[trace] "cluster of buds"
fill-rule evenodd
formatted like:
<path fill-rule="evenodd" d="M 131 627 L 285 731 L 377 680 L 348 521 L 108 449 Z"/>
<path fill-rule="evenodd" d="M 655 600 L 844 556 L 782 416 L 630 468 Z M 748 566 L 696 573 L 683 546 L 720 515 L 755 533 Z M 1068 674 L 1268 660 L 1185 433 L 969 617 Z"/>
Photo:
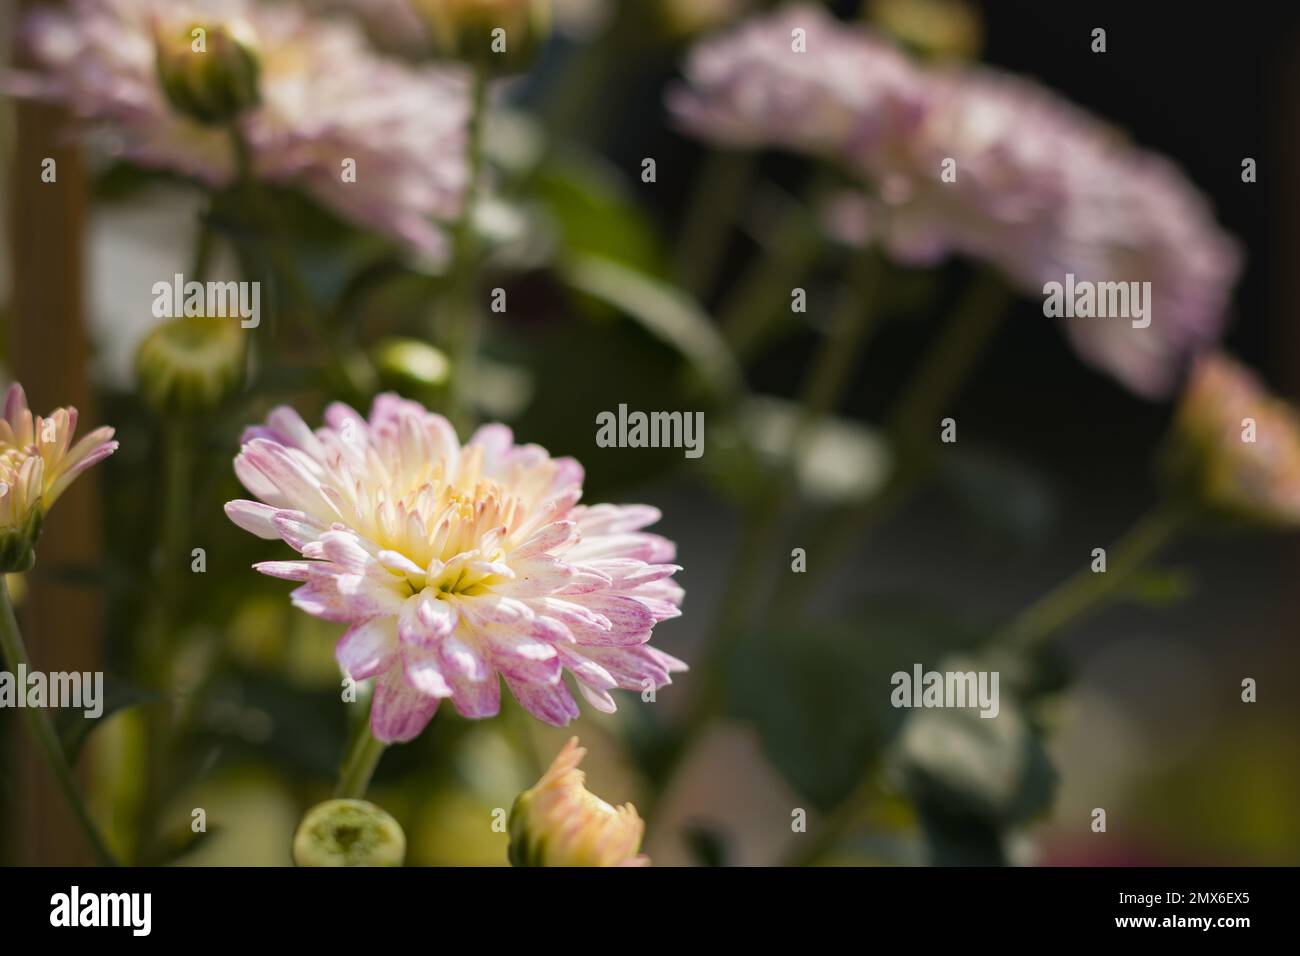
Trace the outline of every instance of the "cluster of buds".
<path fill-rule="evenodd" d="M 0 423 L 0 574 L 30 570 L 35 560 L 34 548 L 46 513 L 80 473 L 113 453 L 119 443 L 111 440 L 115 430 L 107 427 L 98 428 L 73 445 L 78 416 L 75 408 L 61 408 L 46 416 L 36 416 L 29 410 L 23 387 L 14 383 L 5 398 L 3 419 Z"/>

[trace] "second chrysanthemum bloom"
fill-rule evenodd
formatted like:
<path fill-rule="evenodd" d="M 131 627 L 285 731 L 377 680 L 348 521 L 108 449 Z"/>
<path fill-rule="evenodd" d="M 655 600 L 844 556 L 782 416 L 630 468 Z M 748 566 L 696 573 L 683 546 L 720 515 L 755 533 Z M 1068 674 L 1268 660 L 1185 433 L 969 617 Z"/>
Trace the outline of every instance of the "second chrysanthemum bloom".
<path fill-rule="evenodd" d="M 381 742 L 406 741 L 421 733 L 442 699 L 449 698 L 465 717 L 484 718 L 498 713 L 501 678 L 526 710 L 547 723 L 565 726 L 579 711 L 562 675 L 568 671 L 592 707 L 611 713 L 616 706 L 610 690 L 658 688 L 686 665 L 647 644 L 656 623 L 678 615 L 683 591 L 673 580 L 675 548 L 670 540 L 641 530 L 660 516 L 649 506 L 579 505 L 584 470 L 571 458 L 554 458 L 537 445 L 517 445 L 505 425 L 484 425 L 463 447 L 447 420 L 393 394 L 376 398 L 368 420 L 341 403 L 326 409 L 326 426 L 313 432 L 291 408 L 276 409 L 263 426 L 250 429 L 235 464 L 236 474 L 258 501 L 231 501 L 226 512 L 241 527 L 266 539 L 281 538 L 304 558 L 256 565 L 265 574 L 300 582 L 292 601 L 311 615 L 350 625 L 336 648 L 339 663 L 353 679 L 376 678 L 370 728 Z"/>

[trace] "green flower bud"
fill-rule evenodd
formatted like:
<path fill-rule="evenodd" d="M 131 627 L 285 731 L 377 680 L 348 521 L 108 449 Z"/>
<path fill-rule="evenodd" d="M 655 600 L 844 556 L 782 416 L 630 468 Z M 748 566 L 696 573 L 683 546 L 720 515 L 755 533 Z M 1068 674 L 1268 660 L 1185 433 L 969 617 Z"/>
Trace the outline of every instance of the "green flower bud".
<path fill-rule="evenodd" d="M 226 318 L 182 317 L 166 321 L 147 336 L 136 354 L 136 370 L 140 393 L 147 403 L 160 413 L 195 414 L 211 410 L 237 391 L 242 381 L 245 359 L 245 334 L 238 321 Z"/>
<path fill-rule="evenodd" d="M 293 840 L 293 857 L 296 865 L 303 867 L 376 866 L 402 866 L 407 844 L 403 831 L 391 815 L 370 802 L 353 799 L 334 799 L 316 805 L 304 817 Z"/>
<path fill-rule="evenodd" d="M 0 573 L 8 574 L 29 571 L 35 564 L 35 544 L 39 538 L 43 522 L 43 512 L 39 505 L 27 512 L 20 525 L 0 528 Z"/>
<path fill-rule="evenodd" d="M 517 72 L 530 61 L 549 34 L 551 18 L 551 0 L 410 0 L 415 10 L 426 23 L 440 54 L 476 64 L 493 73 Z"/>
<path fill-rule="evenodd" d="M 260 103 L 259 85 L 260 65 L 247 29 L 238 23 L 212 25 L 194 24 L 187 31 L 174 33 L 160 28 L 155 35 L 156 65 L 162 88 L 174 108 L 200 123 L 214 125 L 230 123 L 241 113 Z"/>
<path fill-rule="evenodd" d="M 392 337 L 381 340 L 371 351 L 371 358 L 384 386 L 405 392 L 418 392 L 442 388 L 448 384 L 451 374 L 451 363 L 445 353 L 430 344 L 416 339 Z"/>

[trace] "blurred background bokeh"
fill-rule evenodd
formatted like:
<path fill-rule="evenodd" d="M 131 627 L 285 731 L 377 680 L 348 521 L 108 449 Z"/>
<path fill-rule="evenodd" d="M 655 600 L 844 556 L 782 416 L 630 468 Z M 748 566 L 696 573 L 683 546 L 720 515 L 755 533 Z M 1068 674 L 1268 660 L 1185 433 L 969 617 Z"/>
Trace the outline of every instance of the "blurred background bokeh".
<path fill-rule="evenodd" d="M 646 850 L 656 864 L 772 864 L 798 856 L 790 813 L 804 807 L 814 834 L 872 761 L 886 762 L 893 731 L 859 724 L 886 701 L 889 673 L 958 649 L 1075 571 L 1155 500 L 1151 458 L 1171 419 L 1171 405 L 1144 401 L 1080 362 L 1037 301 L 1020 300 L 958 402 L 961 440 L 941 473 L 829 567 L 807 554 L 815 591 L 804 653 L 755 637 L 729 686 L 725 717 L 692 742 L 669 786 L 656 779 L 655 732 L 683 710 L 694 674 L 680 675 L 649 709 L 631 701 L 609 717 L 589 710 L 567 731 L 542 726 L 511 707 L 499 719 L 472 724 L 444 708 L 423 737 L 386 754 L 370 795 L 404 826 L 411 864 L 503 864 L 506 838 L 489 824 L 575 731 L 592 752 L 584 766 L 594 789 L 611 802 L 653 803 Z M 481 410 L 558 455 L 573 454 L 587 467 L 586 501 L 653 502 L 684 566 L 685 615 L 656 631 L 657 646 L 692 663 L 708 640 L 741 524 L 749 462 L 712 432 L 704 457 L 596 448 L 593 423 L 600 410 L 700 408 L 683 354 L 613 307 L 562 282 L 543 249 L 550 242 L 614 255 L 650 273 L 671 272 L 708 151 L 667 120 L 662 97 L 693 37 L 764 6 L 742 0 L 569 0 L 540 65 L 509 88 L 511 111 L 494 132 L 501 167 L 527 169 L 532 199 L 496 266 L 512 307 L 489 327 Z M 1053 705 L 1046 745 L 1057 779 L 1053 799 L 1007 834 L 1006 860 L 1026 864 L 1300 864 L 1299 540 L 1295 537 L 1223 534 L 1185 536 L 1162 563 L 1179 573 L 1145 600 L 1110 608 L 1059 635 L 1059 666 L 1070 687 Z M 200 196 L 188 185 L 99 160 L 75 145 L 57 108 L 3 100 L 4 242 L 0 263 L 0 310 L 5 376 L 22 379 L 36 407 L 77 404 L 85 421 L 115 423 L 122 450 L 50 518 L 40 563 L 23 584 L 22 614 L 34 655 L 47 670 L 104 668 L 110 679 L 130 676 L 129 635 L 152 599 L 153 496 L 146 482 L 160 437 L 133 391 L 132 357 L 153 320 L 151 283 L 185 269 Z M 1285 395 L 1300 398 L 1300 342 L 1293 287 L 1300 246 L 1300 19 L 1283 5 L 1207 6 L 998 0 L 933 14 L 929 4 L 881 3 L 878 27 L 957 35 L 956 51 L 1037 79 L 1177 161 L 1247 252 L 1226 344 Z M 243 427 L 296 387 L 282 380 L 247 404 L 222 410 L 202 431 L 189 533 L 209 565 L 178 611 L 173 710 L 179 738 L 155 813 L 174 859 L 189 864 L 288 865 L 291 836 L 305 808 L 329 795 L 348 730 L 332 649 L 338 629 L 291 609 L 283 585 L 248 570 L 267 549 L 228 523 L 219 504 L 240 494 L 229 465 Z M 872 422 L 879 422 L 970 269 L 960 261 L 930 272 L 891 268 L 887 322 L 858 366 L 810 487 L 804 523 L 787 529 L 790 542 L 886 470 Z M 84 850 L 23 742 L 14 713 L 0 710 L 0 859 L 7 863 L 84 862 Z M 330 246 L 337 224 L 305 211 L 300 226 L 313 276 L 327 287 L 362 264 L 375 267 L 354 308 L 362 341 L 379 341 L 420 315 L 427 289 L 357 240 Z M 141 804 L 144 700 L 96 730 L 83 763 L 85 786 L 115 845 L 130 846 Z M 846 836 L 820 861 L 887 865 L 925 862 L 926 834 L 896 775 L 877 773 Z M 745 186 L 742 221 L 720 252 L 719 291 L 744 274 L 772 210 L 792 201 L 808 165 L 790 156 L 765 155 Z M 766 396 L 793 397 L 820 336 L 815 308 L 764 342 L 745 369 L 751 389 Z M 803 281 L 814 301 L 835 295 L 843 253 L 822 260 Z M 37 186 L 29 170 L 46 155 L 59 157 L 59 188 Z M 17 10 L 8 3 L 0 16 L 1 45 L 12 54 Z M 1258 704 L 1240 702 L 1244 677 L 1259 681 Z M 1088 49 L 1095 26 L 1109 31 L 1104 56 Z M 1241 182 L 1242 158 L 1258 160 L 1258 182 Z M 1089 831 L 1095 807 L 1107 809 L 1108 833 Z M 657 182 L 641 182 L 642 158 L 657 158 Z M 205 809 L 208 834 L 192 833 L 193 809 Z M 295 402 L 314 423 L 321 396 Z M 755 580 L 763 598 L 783 580 Z M 831 5 L 849 18 L 857 3 Z"/>

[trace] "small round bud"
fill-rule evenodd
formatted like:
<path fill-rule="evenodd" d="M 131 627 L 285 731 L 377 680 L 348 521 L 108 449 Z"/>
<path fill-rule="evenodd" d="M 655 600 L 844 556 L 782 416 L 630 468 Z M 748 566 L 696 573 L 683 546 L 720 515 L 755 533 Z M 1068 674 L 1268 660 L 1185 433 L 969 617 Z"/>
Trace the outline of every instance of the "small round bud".
<path fill-rule="evenodd" d="M 159 26 L 155 33 L 156 66 L 161 85 L 169 101 L 176 110 L 203 124 L 216 125 L 230 123 L 241 113 L 259 103 L 260 65 L 252 43 L 251 33 L 241 22 L 214 25 L 196 24 L 181 32 Z"/>
<path fill-rule="evenodd" d="M 416 11 L 426 23 L 439 54 L 475 64 L 494 74 L 519 71 L 529 62 L 549 34 L 551 19 L 551 0 L 410 0 Z"/>
<path fill-rule="evenodd" d="M 208 411 L 218 406 L 238 389 L 242 380 L 245 361 L 245 334 L 237 320 L 228 318 L 182 317 L 166 321 L 147 336 L 136 354 L 136 370 L 140 393 L 148 404 L 161 413 L 189 415 Z"/>
<path fill-rule="evenodd" d="M 390 337 L 379 341 L 371 351 L 371 358 L 384 386 L 404 392 L 417 392 L 434 390 L 446 386 L 451 378 L 451 364 L 446 354 L 434 346 L 417 339 Z"/>
<path fill-rule="evenodd" d="M 407 844 L 403 831 L 391 815 L 370 802 L 353 799 L 333 799 L 317 805 L 307 812 L 299 826 L 293 841 L 293 857 L 297 866 L 304 867 L 402 866 Z"/>

